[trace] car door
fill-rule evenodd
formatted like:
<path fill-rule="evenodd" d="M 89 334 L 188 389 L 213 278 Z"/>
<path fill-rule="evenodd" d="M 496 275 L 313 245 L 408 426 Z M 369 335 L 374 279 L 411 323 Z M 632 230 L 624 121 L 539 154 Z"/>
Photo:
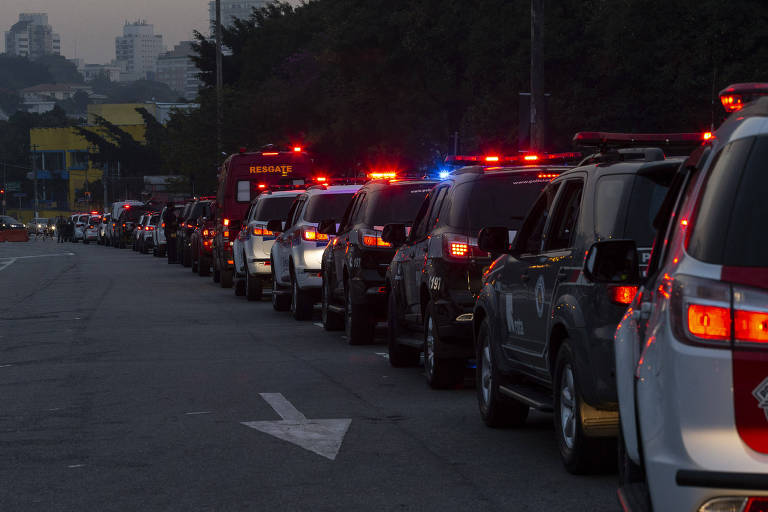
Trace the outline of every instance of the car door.
<path fill-rule="evenodd" d="M 537 272 L 543 246 L 545 229 L 550 218 L 555 199 L 561 183 L 557 181 L 547 186 L 537 200 L 524 221 L 514 243 L 513 252 L 515 256 L 507 260 L 500 278 L 495 285 L 500 293 L 500 311 L 505 311 L 500 317 L 500 334 L 503 339 L 504 356 L 520 368 L 529 368 L 538 366 L 540 347 L 535 343 L 538 315 L 534 293 L 538 276 L 531 283 L 531 274 Z"/>
<path fill-rule="evenodd" d="M 343 280 L 345 265 L 354 263 L 347 262 L 347 260 L 352 242 L 353 228 L 365 201 L 366 196 L 366 192 L 360 192 L 355 195 L 339 228 L 338 236 L 334 239 L 332 249 L 333 253 L 332 258 L 332 266 L 335 278 L 333 282 L 334 284 L 333 295 L 338 298 L 343 298 L 344 294 L 344 282 Z"/>
<path fill-rule="evenodd" d="M 281 284 L 285 284 L 289 279 L 288 261 L 290 250 L 290 244 L 291 228 L 293 227 L 297 212 L 303 199 L 302 195 L 293 202 L 291 207 L 282 233 L 278 235 L 272 249 L 274 274 Z"/>
<path fill-rule="evenodd" d="M 536 312 L 535 326 L 532 330 L 533 335 L 530 342 L 536 345 L 536 350 L 539 355 L 538 366 L 544 375 L 548 375 L 547 351 L 553 301 L 565 290 L 559 290 L 561 286 L 568 287 L 572 276 L 578 275 L 580 268 L 579 262 L 584 258 L 579 258 L 574 247 L 578 223 L 581 217 L 581 209 L 584 186 L 584 176 L 577 176 L 564 182 L 558 194 L 551 219 L 546 228 L 543 243 L 543 249 L 536 269 L 530 269 L 531 279 L 528 286 L 532 286 L 534 274 L 537 279 L 532 290 Z"/>

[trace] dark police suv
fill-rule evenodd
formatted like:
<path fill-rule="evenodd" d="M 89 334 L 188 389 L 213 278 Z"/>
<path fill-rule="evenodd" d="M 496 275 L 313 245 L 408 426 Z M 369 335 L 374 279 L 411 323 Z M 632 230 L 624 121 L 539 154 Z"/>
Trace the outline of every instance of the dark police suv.
<path fill-rule="evenodd" d="M 697 134 L 642 135 L 583 133 L 575 135 L 576 144 L 602 146 L 602 152 L 587 158 L 579 167 L 563 173 L 546 187 L 527 216 L 511 248 L 506 243 L 506 228 L 487 227 L 479 234 L 479 250 L 500 254 L 483 277 L 483 286 L 474 310 L 473 326 L 477 361 L 477 394 L 481 416 L 489 426 L 518 425 L 525 421 L 530 407 L 554 412 L 555 432 L 564 466 L 573 473 L 585 472 L 614 460 L 618 419 L 614 364 L 613 335 L 624 311 L 635 295 L 638 276 L 626 276 L 622 286 L 609 285 L 591 274 L 597 249 L 603 240 L 631 239 L 640 250 L 614 256 L 615 273 L 623 273 L 638 259 L 646 265 L 654 235 L 653 222 L 682 158 L 670 158 L 656 145 L 688 149 L 702 140 Z M 617 145 L 648 146 L 616 149 Z"/>
<path fill-rule="evenodd" d="M 545 185 L 569 167 L 532 165 L 519 167 L 496 167 L 470 166 L 455 171 L 429 194 L 415 219 L 408 238 L 403 224 L 386 226 L 384 240 L 400 247 L 394 257 L 387 274 L 388 302 L 388 338 L 390 363 L 396 367 L 418 364 L 420 352 L 424 353 L 425 376 L 430 386 L 437 388 L 450 387 L 463 380 L 467 360 L 474 357 L 472 334 L 472 311 L 481 283 L 482 274 L 491 262 L 490 255 L 477 248 L 477 235 L 484 226 L 503 225 L 513 237 L 525 215 Z"/>
<path fill-rule="evenodd" d="M 382 231 L 385 225 L 391 223 L 411 223 L 426 196 L 436 182 L 432 180 L 399 180 L 377 179 L 369 182 L 356 193 L 346 212 L 338 230 L 338 234 L 326 248 L 322 258 L 322 317 L 324 327 L 329 330 L 339 329 L 345 326 L 349 344 L 359 344 L 373 341 L 376 322 L 386 320 L 386 299 L 385 274 L 395 252 L 393 245 L 382 240 Z M 330 235 L 336 235 L 336 220 L 329 219 L 320 223 L 317 231 Z"/>

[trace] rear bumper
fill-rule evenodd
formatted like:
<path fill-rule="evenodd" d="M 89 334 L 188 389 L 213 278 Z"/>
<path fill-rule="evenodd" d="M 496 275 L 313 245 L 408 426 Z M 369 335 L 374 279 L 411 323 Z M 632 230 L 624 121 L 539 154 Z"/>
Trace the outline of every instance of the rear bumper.
<path fill-rule="evenodd" d="M 369 306 L 371 312 L 377 320 L 385 320 L 387 315 L 387 292 L 384 286 L 383 280 L 379 281 L 367 281 L 357 278 L 353 278 L 349 280 L 349 290 L 351 302 L 356 305 L 365 305 Z"/>
<path fill-rule="evenodd" d="M 466 359 L 474 357 L 473 331 L 472 333 L 473 304 L 469 303 L 461 304 L 447 300 L 439 300 L 433 303 L 433 318 L 436 323 L 440 343 L 436 345 L 435 355 L 442 358 L 459 358 Z"/>

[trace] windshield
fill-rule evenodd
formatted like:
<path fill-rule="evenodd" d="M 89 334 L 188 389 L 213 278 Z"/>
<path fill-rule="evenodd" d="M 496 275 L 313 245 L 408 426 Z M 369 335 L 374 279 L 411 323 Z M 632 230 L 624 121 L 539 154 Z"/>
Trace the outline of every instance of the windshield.
<path fill-rule="evenodd" d="M 414 183 L 388 186 L 367 193 L 365 204 L 365 211 L 363 215 L 364 222 L 370 226 L 383 226 L 390 223 L 396 223 L 411 224 L 426 196 L 435 184 L 429 183 Z"/>
<path fill-rule="evenodd" d="M 253 220 L 260 221 L 267 221 L 275 219 L 285 220 L 292 204 L 297 196 L 280 196 L 276 197 L 262 196 L 258 201 L 255 212 L 253 214 Z"/>
<path fill-rule="evenodd" d="M 313 195 L 309 200 L 305 212 L 303 216 L 305 221 L 316 223 L 328 219 L 340 219 L 342 218 L 349 203 L 354 194 L 352 193 L 324 193 Z"/>
<path fill-rule="evenodd" d="M 0 221 L 6 224 L 20 224 L 20 222 L 16 219 L 12 217 L 8 216 L 0 216 Z"/>
<path fill-rule="evenodd" d="M 451 208 L 447 225 L 475 235 L 483 228 L 490 226 L 504 226 L 514 230 L 518 229 L 531 206 L 549 181 L 536 179 L 536 176 L 503 174 L 498 176 L 488 175 L 476 181 L 460 184 L 455 187 L 450 202 Z"/>

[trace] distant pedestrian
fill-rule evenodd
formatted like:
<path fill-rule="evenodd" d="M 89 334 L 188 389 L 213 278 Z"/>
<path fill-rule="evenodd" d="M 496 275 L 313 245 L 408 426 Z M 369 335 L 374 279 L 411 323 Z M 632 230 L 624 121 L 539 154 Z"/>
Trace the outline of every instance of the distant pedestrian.
<path fill-rule="evenodd" d="M 75 225 L 74 220 L 70 217 L 67 221 L 66 225 L 67 241 L 72 242 L 74 239 L 74 231 Z"/>
<path fill-rule="evenodd" d="M 64 234 L 63 235 L 64 226 L 63 217 L 60 215 L 56 217 L 56 224 L 55 224 L 57 239 L 57 243 L 62 243 Z"/>
<path fill-rule="evenodd" d="M 177 263 L 177 239 L 178 219 L 175 212 L 174 204 L 172 201 L 167 203 L 165 212 L 162 221 L 165 225 L 164 230 L 166 238 L 166 247 L 168 260 L 168 264 Z"/>

